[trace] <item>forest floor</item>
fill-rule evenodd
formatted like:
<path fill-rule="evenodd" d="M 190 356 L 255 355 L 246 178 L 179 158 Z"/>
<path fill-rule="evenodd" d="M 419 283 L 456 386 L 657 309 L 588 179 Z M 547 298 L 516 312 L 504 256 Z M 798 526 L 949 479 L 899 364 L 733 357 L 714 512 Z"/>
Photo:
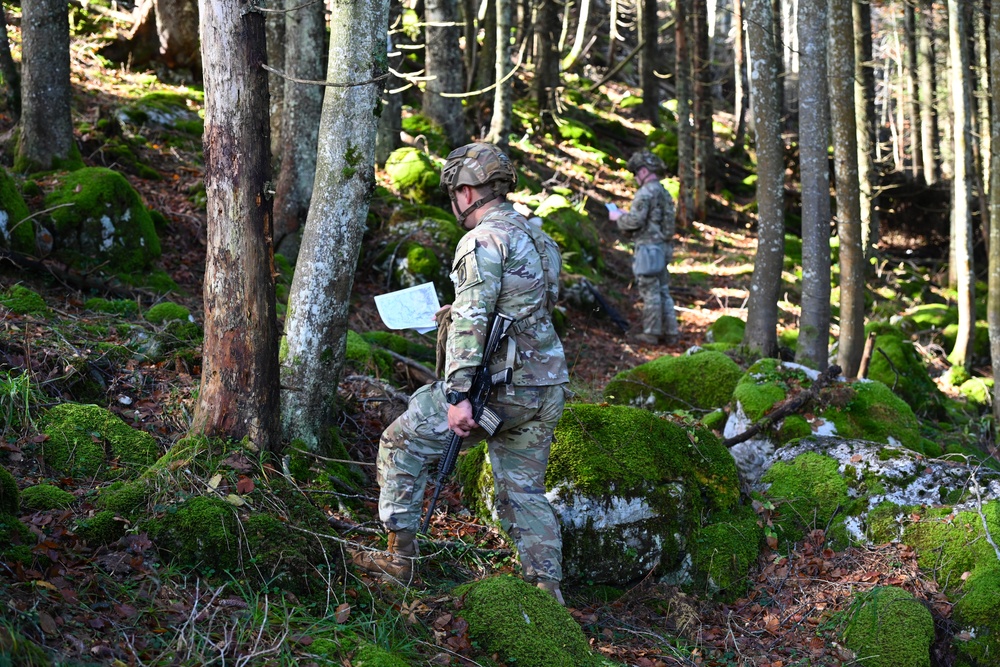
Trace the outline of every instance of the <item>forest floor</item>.
<path fill-rule="evenodd" d="M 21 487 L 42 482 L 59 484 L 81 500 L 70 509 L 27 513 L 20 517 L 40 538 L 36 550 L 52 564 L 43 570 L 0 563 L 0 650 L 7 630 L 14 629 L 74 664 L 328 664 L 309 657 L 310 633 L 276 595 L 268 613 L 267 598 L 233 585 L 219 589 L 161 563 L 146 536 L 135 533 L 108 547 L 91 548 L 72 533 L 77 520 L 93 512 L 93 479 L 53 479 L 30 453 L 35 433 L 0 440 L 0 463 L 13 472 Z M 728 603 L 695 598 L 651 578 L 632 584 L 611 603 L 585 588 L 564 587 L 568 608 L 598 652 L 623 663 L 643 667 L 683 665 L 775 667 L 854 664 L 854 657 L 837 642 L 853 594 L 880 585 L 903 586 L 928 603 L 939 631 L 934 665 L 949 665 L 950 605 L 930 576 L 919 570 L 913 550 L 896 543 L 831 552 L 818 529 L 795 552 L 762 554 L 746 596 Z M 617 372 L 664 354 L 677 354 L 704 340 L 708 325 L 722 314 L 744 315 L 755 250 L 753 220 L 742 208 L 714 195 L 708 219 L 679 230 L 672 286 L 683 335 L 673 346 L 637 346 L 600 314 L 570 311 L 570 327 L 564 339 L 575 392 L 584 400 L 598 400 L 603 386 Z M 425 564 L 420 585 L 403 592 L 347 571 L 338 585 L 336 609 L 326 609 L 341 624 L 355 623 L 373 637 L 405 644 L 414 664 L 480 665 L 449 591 L 453 583 L 515 569 L 509 558 L 474 553 L 457 556 L 444 546 Z M 161 296 L 115 284 L 79 283 L 1 263 L 0 282 L 4 288 L 18 281 L 43 294 L 61 324 L 0 309 L 0 369 L 31 368 L 38 377 L 56 378 L 66 370 L 58 363 L 68 355 L 89 353 L 94 341 L 68 336 L 93 316 L 82 305 L 91 296 L 136 298 L 144 311 Z M 148 205 L 168 217 L 159 264 L 181 287 L 168 298 L 190 308 L 200 322 L 205 249 L 205 216 L 190 196 L 203 176 L 199 150 L 149 136 L 141 158 L 162 175 L 158 180 L 129 177 Z M 108 407 L 129 422 L 154 435 L 165 450 L 187 433 L 201 369 L 179 358 L 150 364 L 134 361 L 119 366 L 99 365 Z M 629 256 L 603 213 L 605 200 L 627 208 L 631 191 L 618 172 L 587 163 L 593 182 L 566 167 L 583 159 L 560 142 L 537 138 L 533 152 L 540 180 L 561 184 L 588 198 L 586 206 L 601 231 L 607 267 L 600 289 L 637 331 L 640 311 L 630 283 Z M 150 76 L 103 65 L 87 44 L 73 43 L 75 114 L 93 120 L 155 85 Z M 343 425 L 353 459 L 371 465 L 382 428 L 401 406 L 371 400 L 379 391 L 356 377 L 342 382 Z M 431 531 L 442 542 L 472 538 L 479 549 L 505 549 L 504 538 L 463 511 L 455 482 L 441 494 L 448 515 L 436 517 Z M 362 265 L 356 277 L 351 327 L 360 331 L 382 329 L 371 296 L 385 290 L 384 277 Z M 348 515 L 328 506 L 331 516 L 360 526 L 342 536 L 374 545 L 376 524 L 362 511 Z M 98 146 L 79 136 L 88 165 L 117 166 Z M 781 302 L 783 323 L 795 324 L 794 289 Z M 638 133 L 643 127 L 626 110 L 611 115 Z M 373 480 L 361 501 L 372 514 L 377 490 Z M 281 627 L 255 639 L 253 630 L 267 626 L 269 612 Z M 621 100 L 628 89 L 611 86 L 608 97 Z M 10 114 L 0 113 L 0 131 L 10 128 Z M 38 199 L 29 202 L 32 212 L 44 208 Z M 636 147 L 621 143 L 622 156 Z"/>

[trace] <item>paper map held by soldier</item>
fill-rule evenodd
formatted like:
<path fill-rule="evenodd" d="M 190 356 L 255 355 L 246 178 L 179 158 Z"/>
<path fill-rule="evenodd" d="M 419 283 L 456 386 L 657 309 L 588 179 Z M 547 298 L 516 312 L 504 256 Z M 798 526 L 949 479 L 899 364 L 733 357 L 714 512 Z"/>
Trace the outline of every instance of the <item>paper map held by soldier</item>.
<path fill-rule="evenodd" d="M 382 322 L 390 329 L 414 329 L 419 333 L 425 333 L 438 327 L 434 316 L 440 307 L 436 292 L 433 283 L 426 283 L 373 297 Z"/>

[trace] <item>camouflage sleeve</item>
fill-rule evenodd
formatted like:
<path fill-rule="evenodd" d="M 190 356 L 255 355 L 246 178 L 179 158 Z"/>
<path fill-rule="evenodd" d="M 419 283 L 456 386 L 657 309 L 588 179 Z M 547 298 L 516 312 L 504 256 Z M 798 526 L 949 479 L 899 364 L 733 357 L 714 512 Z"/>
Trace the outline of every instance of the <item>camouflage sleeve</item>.
<path fill-rule="evenodd" d="M 676 214 L 675 204 L 670 194 L 664 188 L 664 200 L 662 228 L 666 244 L 673 245 L 673 238 L 675 234 Z"/>
<path fill-rule="evenodd" d="M 480 364 L 490 314 L 494 312 L 500 289 L 503 269 L 504 249 L 503 241 L 491 233 L 478 233 L 474 231 L 465 235 L 457 247 L 450 277 L 455 285 L 455 299 L 451 308 L 452 319 L 447 342 L 446 383 L 449 389 L 464 392 L 470 388 L 476 367 Z"/>
<path fill-rule="evenodd" d="M 644 228 L 647 223 L 650 208 L 652 203 L 649 194 L 650 194 L 646 189 L 640 188 L 635 196 L 630 210 L 617 219 L 617 227 L 622 231 L 629 232 L 635 232 Z"/>

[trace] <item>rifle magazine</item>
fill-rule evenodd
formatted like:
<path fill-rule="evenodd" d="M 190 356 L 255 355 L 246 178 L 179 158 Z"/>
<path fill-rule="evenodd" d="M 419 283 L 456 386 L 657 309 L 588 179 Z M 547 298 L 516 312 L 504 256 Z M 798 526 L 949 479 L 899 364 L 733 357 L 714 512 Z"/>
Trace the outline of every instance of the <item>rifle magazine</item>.
<path fill-rule="evenodd" d="M 484 406 L 482 412 L 477 421 L 480 427 L 481 427 L 491 436 L 500 430 L 503 424 L 502 418 L 495 412 L 488 407 Z"/>

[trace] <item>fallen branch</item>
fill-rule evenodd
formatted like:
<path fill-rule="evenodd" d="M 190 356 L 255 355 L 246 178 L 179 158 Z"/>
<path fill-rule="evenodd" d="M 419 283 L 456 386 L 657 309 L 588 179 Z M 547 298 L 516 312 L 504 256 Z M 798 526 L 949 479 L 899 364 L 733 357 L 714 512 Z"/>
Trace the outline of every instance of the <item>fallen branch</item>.
<path fill-rule="evenodd" d="M 514 552 L 510 549 L 478 547 L 462 541 L 420 539 L 421 545 L 431 545 L 443 550 L 454 549 L 464 550 L 486 555 L 509 556 Z M 352 532 L 373 535 L 382 535 L 385 531 L 356 524 L 334 517 L 328 517 L 328 523 L 334 528 L 345 533 Z M 372 548 L 360 545 L 364 548 Z M 376 551 L 379 549 L 371 549 Z"/>
<path fill-rule="evenodd" d="M 825 386 L 838 377 L 842 369 L 836 365 L 831 365 L 815 380 L 809 389 L 802 391 L 790 398 L 777 404 L 772 412 L 750 427 L 744 432 L 724 440 L 723 444 L 728 448 L 745 441 L 753 437 L 760 432 L 770 427 L 777 422 L 787 416 L 798 412 L 809 402 L 818 397 L 819 393 Z"/>

